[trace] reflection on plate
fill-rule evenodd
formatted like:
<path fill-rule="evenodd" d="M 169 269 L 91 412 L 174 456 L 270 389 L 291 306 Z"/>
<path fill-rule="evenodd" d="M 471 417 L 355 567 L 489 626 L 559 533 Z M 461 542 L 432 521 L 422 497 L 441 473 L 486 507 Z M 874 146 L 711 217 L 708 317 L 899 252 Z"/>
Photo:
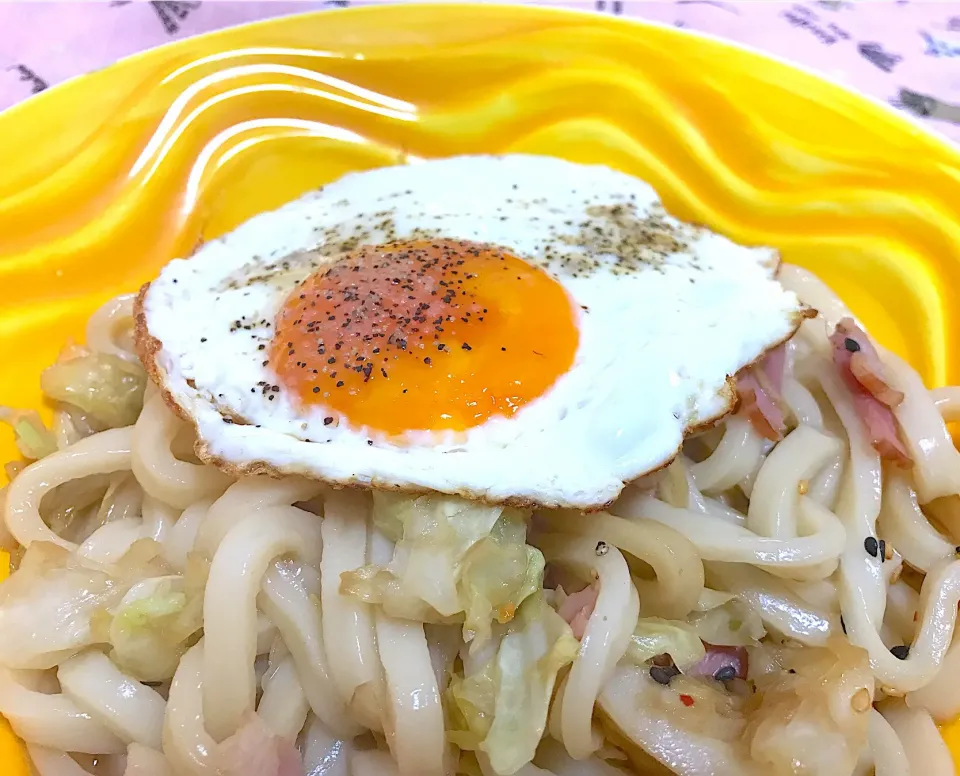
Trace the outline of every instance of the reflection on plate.
<path fill-rule="evenodd" d="M 442 6 L 373 8 L 268 21 L 162 47 L 54 89 L 0 116 L 0 355 L 3 404 L 30 407 L 41 403 L 36 375 L 55 358 L 67 335 L 82 340 L 84 320 L 102 300 L 135 288 L 169 260 L 249 218 L 351 171 L 451 154 L 529 152 L 608 164 L 651 182 L 677 217 L 707 225 L 741 243 L 774 245 L 787 261 L 812 269 L 842 295 L 880 341 L 915 365 L 930 386 L 960 382 L 960 360 L 951 357 L 960 346 L 960 156 L 950 146 L 887 109 L 811 75 L 727 44 L 676 30 L 541 8 Z M 0 460 L 15 455 L 11 438 L 0 439 Z M 0 731 L 0 759 L 13 750 Z"/>

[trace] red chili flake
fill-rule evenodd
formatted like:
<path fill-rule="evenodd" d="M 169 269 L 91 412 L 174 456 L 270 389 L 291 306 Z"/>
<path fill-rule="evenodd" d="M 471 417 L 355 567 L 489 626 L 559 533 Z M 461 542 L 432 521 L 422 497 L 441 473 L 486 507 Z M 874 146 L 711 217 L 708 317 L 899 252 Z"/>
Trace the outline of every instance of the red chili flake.
<path fill-rule="evenodd" d="M 685 707 L 690 707 L 694 705 L 695 701 L 693 697 L 687 694 L 682 694 L 678 697 Z"/>

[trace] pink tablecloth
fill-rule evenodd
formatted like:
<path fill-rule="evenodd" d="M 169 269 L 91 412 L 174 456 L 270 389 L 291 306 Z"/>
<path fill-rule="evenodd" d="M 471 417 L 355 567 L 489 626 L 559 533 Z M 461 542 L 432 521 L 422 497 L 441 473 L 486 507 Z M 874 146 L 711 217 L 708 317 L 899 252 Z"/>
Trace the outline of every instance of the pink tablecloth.
<path fill-rule="evenodd" d="M 813 2 L 682 0 L 658 2 L 600 0 L 596 2 L 544 3 L 647 19 L 715 34 L 758 47 L 817 70 L 920 117 L 950 137 L 960 141 L 960 2 L 889 0 L 885 2 L 825 0 Z M 28 2 L 0 4 L 0 110 L 73 75 L 103 66 L 119 58 L 171 40 L 253 20 L 309 10 L 348 6 L 349 2 L 208 2 Z"/>

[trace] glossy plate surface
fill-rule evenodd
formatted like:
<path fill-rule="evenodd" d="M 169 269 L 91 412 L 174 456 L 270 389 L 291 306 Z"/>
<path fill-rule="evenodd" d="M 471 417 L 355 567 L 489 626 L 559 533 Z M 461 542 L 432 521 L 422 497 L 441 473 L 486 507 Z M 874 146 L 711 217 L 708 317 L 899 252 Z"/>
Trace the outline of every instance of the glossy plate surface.
<path fill-rule="evenodd" d="M 168 261 L 249 218 L 351 171 L 435 156 L 482 152 L 531 152 L 611 165 L 651 182 L 675 216 L 711 227 L 742 243 L 775 245 L 786 260 L 810 268 L 838 290 L 881 342 L 913 362 L 931 387 L 960 379 L 960 152 L 887 108 L 800 70 L 730 44 L 677 30 L 593 15 L 525 7 L 428 5 L 355 9 L 267 21 L 165 46 L 67 83 L 0 115 L 0 404 L 34 408 L 41 404 L 38 376 L 69 338 L 82 340 L 86 318 L 104 299 L 135 289 Z M 27 773 L 9 736 L 0 727 L 0 772 Z M 0 460 L 15 457 L 11 435 L 0 432 Z"/>

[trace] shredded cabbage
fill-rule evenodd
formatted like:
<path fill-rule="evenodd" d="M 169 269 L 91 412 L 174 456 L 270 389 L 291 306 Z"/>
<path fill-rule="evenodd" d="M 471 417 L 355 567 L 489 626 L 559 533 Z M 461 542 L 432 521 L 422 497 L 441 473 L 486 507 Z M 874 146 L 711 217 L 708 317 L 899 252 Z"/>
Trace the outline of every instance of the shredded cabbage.
<path fill-rule="evenodd" d="M 686 617 L 687 621 L 697 635 L 705 642 L 719 646 L 754 646 L 766 633 L 759 614 L 743 601 L 731 594 L 704 588 L 695 610 Z"/>
<path fill-rule="evenodd" d="M 383 533 L 396 542 L 393 558 L 387 567 L 368 565 L 341 575 L 341 592 L 380 606 L 392 616 L 432 623 L 457 622 L 464 619 L 463 640 L 479 645 L 490 637 L 492 622 L 506 623 L 513 619 L 522 602 L 542 587 L 544 560 L 540 552 L 526 544 L 526 515 L 518 510 L 479 505 L 456 497 L 425 496 L 414 499 L 393 494 L 374 492 L 373 520 Z"/>
<path fill-rule="evenodd" d="M 133 425 L 142 409 L 146 380 L 145 372 L 138 363 L 130 362 L 111 354 L 99 353 L 89 353 L 56 363 L 41 373 L 41 387 L 45 395 L 52 399 L 77 407 L 100 425 L 102 429 Z"/>
<path fill-rule="evenodd" d="M 640 619 L 628 645 L 625 657 L 639 666 L 657 655 L 668 654 L 680 670 L 684 671 L 697 663 L 705 657 L 706 652 L 700 637 L 688 623 L 666 620 L 652 617 Z"/>
<path fill-rule="evenodd" d="M 57 451 L 56 437 L 44 424 L 37 412 L 33 411 L 19 411 L 4 407 L 0 407 L 0 421 L 9 424 L 14 431 L 17 448 L 26 459 L 33 460 L 38 460 Z"/>
<path fill-rule="evenodd" d="M 513 774 L 533 758 L 546 726 L 548 710 L 558 672 L 573 661 L 580 646 L 568 625 L 539 595 L 525 600 L 518 615 L 503 637 L 496 653 L 480 670 L 467 677 L 454 674 L 447 692 L 450 721 L 448 737 L 457 747 L 486 754 L 494 771 L 501 776 Z"/>
<path fill-rule="evenodd" d="M 202 586 L 180 576 L 165 576 L 146 579 L 131 588 L 115 610 L 108 627 L 108 637 L 112 648 L 111 657 L 117 665 L 143 681 L 162 681 L 172 677 L 182 655 L 191 646 L 202 627 Z"/>
<path fill-rule="evenodd" d="M 464 642 L 481 644 L 489 638 L 491 633 L 491 618 L 504 625 L 513 619 L 520 604 L 530 596 L 541 590 L 546 559 L 539 550 L 526 544 L 526 522 L 523 515 L 515 510 L 505 510 L 489 535 L 472 547 L 465 558 L 459 587 L 461 599 L 465 605 Z"/>
<path fill-rule="evenodd" d="M 121 581 L 100 569 L 84 567 L 66 550 L 54 544 L 38 541 L 31 544 L 24 554 L 17 572 L 5 580 L 0 585 L 0 660 L 7 668 L 44 669 L 53 667 L 68 656 L 98 641 L 91 627 L 91 620 L 98 611 L 119 601 L 126 589 Z"/>

